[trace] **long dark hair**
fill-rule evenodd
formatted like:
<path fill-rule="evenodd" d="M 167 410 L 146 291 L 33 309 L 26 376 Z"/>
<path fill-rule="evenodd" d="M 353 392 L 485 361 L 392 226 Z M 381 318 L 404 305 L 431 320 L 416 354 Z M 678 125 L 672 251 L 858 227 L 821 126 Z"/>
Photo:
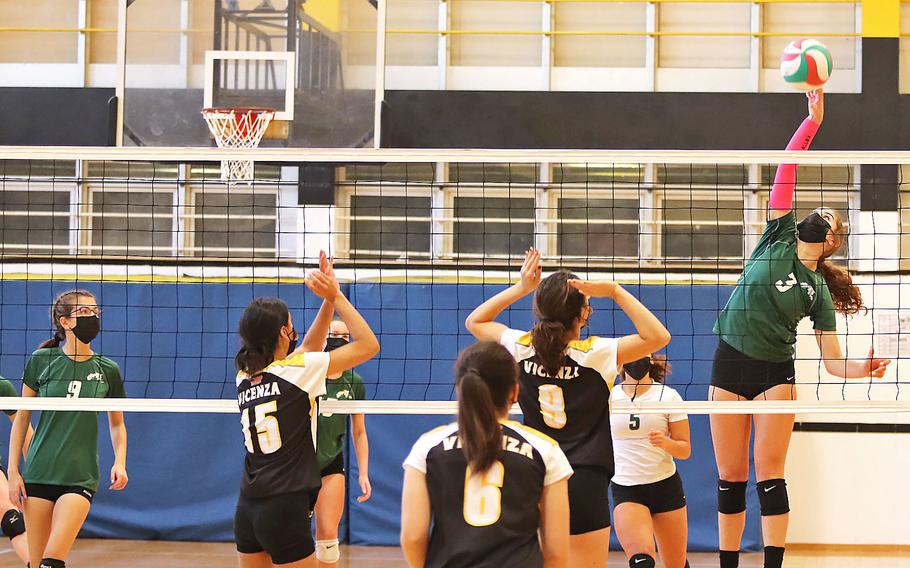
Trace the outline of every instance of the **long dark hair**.
<path fill-rule="evenodd" d="M 289 313 L 286 303 L 282 299 L 267 297 L 260 297 L 253 300 L 244 311 L 238 326 L 238 331 L 241 341 L 241 346 L 235 358 L 235 364 L 237 369 L 249 375 L 253 375 L 264 369 L 274 361 L 274 354 L 278 341 L 281 328 L 287 325 Z"/>
<path fill-rule="evenodd" d="M 60 323 L 60 317 L 69 317 L 74 310 L 79 306 L 81 297 L 87 297 L 96 298 L 92 293 L 81 289 L 74 289 L 62 293 L 57 296 L 52 305 L 50 311 L 50 318 L 55 331 L 53 336 L 49 339 L 39 344 L 38 348 L 55 348 L 65 341 L 66 337 L 65 330 Z"/>
<path fill-rule="evenodd" d="M 498 422 L 500 414 L 510 404 L 510 396 L 518 381 L 518 366 L 511 354 L 499 343 L 487 341 L 477 343 L 461 351 L 454 365 L 456 386 L 458 397 L 458 427 L 463 451 L 471 471 L 476 474 L 486 472 L 498 458 L 502 448 L 502 431 Z"/>
<path fill-rule="evenodd" d="M 819 258 L 817 266 L 818 271 L 826 281 L 836 311 L 848 315 L 857 313 L 865 307 L 860 290 L 853 282 L 851 274 L 845 269 L 828 262 L 828 258 L 839 250 L 846 240 L 847 228 L 841 216 L 835 209 L 825 208 L 836 219 L 836 226 L 831 229 L 834 236 L 834 247 L 826 256 Z"/>
<path fill-rule="evenodd" d="M 533 299 L 533 308 L 538 321 L 531 330 L 532 343 L 541 366 L 550 376 L 555 376 L 564 363 L 564 353 L 568 343 L 567 331 L 573 327 L 580 316 L 586 303 L 584 295 L 576 289 L 568 284 L 568 280 L 577 278 L 574 274 L 566 270 L 559 270 L 541 281 Z"/>

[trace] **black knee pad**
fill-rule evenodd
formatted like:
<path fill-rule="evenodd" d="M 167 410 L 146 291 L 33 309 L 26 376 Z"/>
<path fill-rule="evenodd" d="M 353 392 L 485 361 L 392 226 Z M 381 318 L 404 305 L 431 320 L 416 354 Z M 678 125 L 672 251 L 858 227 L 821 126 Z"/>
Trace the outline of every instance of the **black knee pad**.
<path fill-rule="evenodd" d="M 655 561 L 653 557 L 647 554 L 634 554 L 629 560 L 629 564 L 630 568 L 655 568 Z"/>
<path fill-rule="evenodd" d="M 771 479 L 769 480 L 761 481 L 757 483 L 758 494 L 761 512 L 761 516 L 771 516 L 785 514 L 790 511 L 785 479 Z"/>
<path fill-rule="evenodd" d="M 65 568 L 66 566 L 65 561 L 51 558 L 43 558 L 39 568 Z"/>
<path fill-rule="evenodd" d="M 724 514 L 736 514 L 746 511 L 746 482 L 733 482 L 720 479 L 718 482 L 718 512 Z"/>
<path fill-rule="evenodd" d="M 15 509 L 11 509 L 5 512 L 0 523 L 0 530 L 2 530 L 3 534 L 12 539 L 24 533 L 26 529 L 22 513 Z"/>

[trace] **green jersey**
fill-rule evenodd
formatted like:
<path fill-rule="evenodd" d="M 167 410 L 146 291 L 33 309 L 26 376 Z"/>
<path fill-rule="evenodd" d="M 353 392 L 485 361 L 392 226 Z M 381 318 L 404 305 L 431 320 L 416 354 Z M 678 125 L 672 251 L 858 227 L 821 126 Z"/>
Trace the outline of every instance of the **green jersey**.
<path fill-rule="evenodd" d="M 19 397 L 19 394 L 16 390 L 12 383 L 8 380 L 0 376 L 0 397 Z M 17 411 L 16 410 L 4 409 L 3 412 L 9 416 L 15 415 Z"/>
<path fill-rule="evenodd" d="M 317 462 L 320 470 L 332 463 L 343 450 L 347 431 L 348 415 L 336 414 L 320 411 L 317 423 Z M 362 378 L 355 372 L 347 370 L 337 379 L 326 379 L 326 394 L 323 400 L 365 400 L 365 389 Z"/>
<path fill-rule="evenodd" d="M 26 467 L 23 478 L 26 483 L 78 486 L 97 491 L 99 480 L 98 447 L 98 413 L 82 411 L 42 411 L 26 460 Z M 111 360 L 96 354 L 87 360 L 78 362 L 73 360 L 58 347 L 36 350 L 25 367 L 23 383 L 43 397 L 90 398 L 122 398 L 126 396 L 119 366 Z"/>
<path fill-rule="evenodd" d="M 836 331 L 835 310 L 829 289 L 822 275 L 807 268 L 797 257 L 795 213 L 791 212 L 784 216 L 768 222 L 760 239 L 745 267 L 730 298 L 718 317 L 714 330 L 723 341 L 747 356 L 768 362 L 784 362 L 793 359 L 797 325 L 807 315 L 813 320 L 815 330 Z"/>

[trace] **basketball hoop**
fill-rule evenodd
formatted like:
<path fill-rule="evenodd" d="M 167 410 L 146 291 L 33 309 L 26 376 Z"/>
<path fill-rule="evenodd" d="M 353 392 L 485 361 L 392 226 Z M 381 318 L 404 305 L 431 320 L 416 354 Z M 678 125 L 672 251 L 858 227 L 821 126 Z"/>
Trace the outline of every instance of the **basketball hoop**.
<path fill-rule="evenodd" d="M 202 113 L 219 148 L 257 148 L 275 113 L 274 109 L 256 108 L 204 108 Z M 221 165 L 221 180 L 228 182 L 243 182 L 250 183 L 254 177 L 254 160 L 222 160 Z"/>

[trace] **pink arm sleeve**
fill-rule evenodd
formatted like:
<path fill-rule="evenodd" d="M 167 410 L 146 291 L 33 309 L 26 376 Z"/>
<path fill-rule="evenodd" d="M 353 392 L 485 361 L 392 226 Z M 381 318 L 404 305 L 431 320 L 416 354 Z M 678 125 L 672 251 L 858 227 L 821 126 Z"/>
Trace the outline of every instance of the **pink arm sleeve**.
<path fill-rule="evenodd" d="M 776 210 L 791 210 L 796 177 L 797 164 L 779 164 L 769 199 L 769 208 Z M 785 149 L 791 151 L 800 151 L 807 150 L 819 128 L 819 124 L 815 123 L 811 118 L 807 117 L 801 124 Z"/>

